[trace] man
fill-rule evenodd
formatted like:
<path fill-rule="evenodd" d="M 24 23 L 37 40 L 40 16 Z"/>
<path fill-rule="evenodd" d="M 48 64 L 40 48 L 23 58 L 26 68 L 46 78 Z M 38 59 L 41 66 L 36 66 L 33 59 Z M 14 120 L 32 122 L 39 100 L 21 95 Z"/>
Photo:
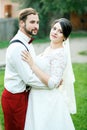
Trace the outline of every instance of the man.
<path fill-rule="evenodd" d="M 27 91 L 26 90 L 26 84 L 28 84 L 30 79 L 29 80 L 29 76 L 32 72 L 27 64 L 27 63 L 24 62 L 21 57 L 21 52 L 27 48 L 31 54 L 33 58 L 35 58 L 35 54 L 34 50 L 33 45 L 29 43 L 31 41 L 32 35 L 36 35 L 39 29 L 39 17 L 37 12 L 32 8 L 25 8 L 27 9 L 23 9 L 19 14 L 19 29 L 17 33 L 11 41 L 12 42 L 15 40 L 17 40 L 14 42 L 16 43 L 11 43 L 7 50 L 6 58 L 6 62 L 5 77 L 4 82 L 5 88 L 2 95 L 2 107 L 4 115 L 5 126 L 5 130 L 24 130 L 24 126 L 26 113 L 28 100 L 28 96 L 29 92 Z M 31 83 L 33 80 L 34 79 L 31 79 Z M 22 44 L 20 43 L 21 40 Z M 34 85 L 36 84 L 35 82 Z M 39 83 L 38 86 L 39 88 Z M 40 86 L 41 88 L 41 83 Z M 19 39 L 20 41 L 18 41 Z M 43 87 L 43 84 L 42 85 Z"/>

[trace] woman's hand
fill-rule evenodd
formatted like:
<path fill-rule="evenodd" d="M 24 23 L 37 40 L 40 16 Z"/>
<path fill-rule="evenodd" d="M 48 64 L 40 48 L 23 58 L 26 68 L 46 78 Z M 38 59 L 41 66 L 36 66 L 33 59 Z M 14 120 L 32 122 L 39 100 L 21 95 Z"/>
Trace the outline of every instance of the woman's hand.
<path fill-rule="evenodd" d="M 32 67 L 34 64 L 34 62 L 29 52 L 25 50 L 24 52 L 23 50 L 21 55 L 23 60 L 28 63 L 31 68 L 32 68 Z"/>

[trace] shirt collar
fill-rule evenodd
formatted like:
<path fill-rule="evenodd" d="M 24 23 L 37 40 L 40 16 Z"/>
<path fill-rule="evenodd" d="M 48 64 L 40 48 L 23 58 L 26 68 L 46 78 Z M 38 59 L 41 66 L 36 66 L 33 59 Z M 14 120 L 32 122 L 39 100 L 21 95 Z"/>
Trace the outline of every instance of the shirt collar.
<path fill-rule="evenodd" d="M 26 35 L 20 30 L 18 30 L 18 34 L 20 34 L 21 39 L 24 39 L 22 40 L 27 42 L 25 43 L 27 43 L 32 39 L 30 38 Z"/>

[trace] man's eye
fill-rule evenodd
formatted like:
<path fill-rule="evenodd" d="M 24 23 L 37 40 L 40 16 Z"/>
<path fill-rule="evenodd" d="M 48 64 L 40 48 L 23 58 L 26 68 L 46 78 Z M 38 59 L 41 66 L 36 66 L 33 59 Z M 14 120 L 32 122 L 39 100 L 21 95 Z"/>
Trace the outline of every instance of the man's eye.
<path fill-rule="evenodd" d="M 36 23 L 39 24 L 39 21 Z"/>
<path fill-rule="evenodd" d="M 32 22 L 32 24 L 36 22 L 34 21 L 30 21 L 31 24 Z"/>
<path fill-rule="evenodd" d="M 53 27 L 53 30 L 56 30 L 56 27 Z"/>

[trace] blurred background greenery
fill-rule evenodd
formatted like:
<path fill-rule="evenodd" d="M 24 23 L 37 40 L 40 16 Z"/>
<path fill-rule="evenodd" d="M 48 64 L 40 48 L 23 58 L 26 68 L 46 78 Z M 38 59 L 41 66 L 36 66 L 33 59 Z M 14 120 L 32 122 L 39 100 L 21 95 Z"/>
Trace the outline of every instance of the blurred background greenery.
<path fill-rule="evenodd" d="M 72 21 L 73 31 L 77 31 L 82 30 L 87 31 L 87 0 L 53 0 L 55 1 L 51 0 L 20 0 L 19 2 L 20 6 L 19 8 L 21 9 L 31 7 L 35 8 L 39 13 L 40 19 L 40 28 L 39 32 L 37 36 L 39 38 L 43 38 L 48 36 L 49 35 L 49 31 L 51 23 L 53 20 L 59 18 L 64 17 L 70 19 L 71 23 Z M 17 24 L 17 20 L 16 18 L 15 25 L 16 27 L 15 32 L 15 34 L 18 28 Z M 17 1 L 18 3 L 18 0 L 11 0 L 13 1 Z"/>
<path fill-rule="evenodd" d="M 52 21 L 55 19 L 63 17 L 68 18 L 71 22 L 73 27 L 73 31 L 71 35 L 72 37 L 76 35 L 77 36 L 79 31 L 79 33 L 80 37 L 84 33 L 85 36 L 87 36 L 87 0 L 54 0 L 7 0 L 10 1 L 10 2 L 3 6 L 4 10 L 3 18 L 0 18 L 0 31 L 1 29 L 0 38 L 0 42 L 9 40 L 8 41 L 15 35 L 18 30 L 18 20 L 17 15 L 18 17 L 18 12 L 22 9 L 30 7 L 32 7 L 38 11 L 40 19 L 40 28 L 37 36 L 35 37 L 38 39 L 43 39 L 48 37 L 49 36 L 49 32 Z M 15 7 L 15 11 L 13 7 L 14 3 L 19 5 L 17 6 L 19 7 Z M 16 14 L 16 16 L 13 16 L 14 12 L 13 14 L 14 11 Z M 1 2 L 2 0 L 0 2 L 0 7 L 2 7 Z M 5 0 L 4 0 L 5 2 L 7 1 Z"/>

